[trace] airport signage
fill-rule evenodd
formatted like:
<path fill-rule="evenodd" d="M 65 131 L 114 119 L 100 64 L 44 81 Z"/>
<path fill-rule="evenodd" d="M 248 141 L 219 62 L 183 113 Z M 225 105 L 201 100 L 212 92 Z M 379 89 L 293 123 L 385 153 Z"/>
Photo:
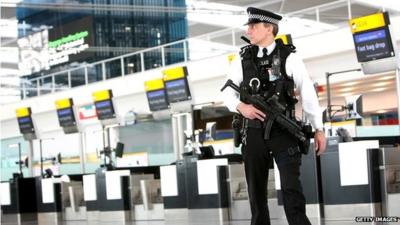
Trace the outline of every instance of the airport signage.
<path fill-rule="evenodd" d="M 163 78 L 168 100 L 171 103 L 179 102 L 189 100 L 191 100 L 191 95 L 189 87 L 187 78 L 188 74 L 186 65 L 185 67 L 180 67 L 169 69 L 163 71 L 164 76 Z"/>
<path fill-rule="evenodd" d="M 55 103 L 57 111 L 57 115 L 59 120 L 59 123 L 61 127 L 68 127 L 75 126 L 76 124 L 76 122 L 73 107 L 73 100 L 70 98 L 65 99 L 57 100 Z"/>
<path fill-rule="evenodd" d="M 362 63 L 375 60 L 387 58 L 394 57 L 395 53 L 390 32 L 388 25 L 390 24 L 389 17 L 386 11 L 382 13 L 380 13 L 358 18 L 350 20 L 349 24 L 353 35 L 353 39 L 357 56 L 358 62 Z"/>
<path fill-rule="evenodd" d="M 86 43 L 84 38 L 88 36 L 90 32 L 86 31 L 81 31 L 83 32 L 78 32 L 59 39 L 51 42 L 50 41 L 48 45 L 49 49 L 49 65 L 52 66 L 67 62 L 69 61 L 69 56 L 71 55 L 75 55 L 89 48 L 89 45 Z"/>
<path fill-rule="evenodd" d="M 164 84 L 163 79 L 157 79 L 153 80 L 150 80 L 145 82 L 145 89 L 149 105 L 149 107 L 151 111 L 155 111 L 164 110 L 169 108 L 169 105 L 165 88 Z"/>
<path fill-rule="evenodd" d="M 24 108 L 19 108 L 16 110 L 16 114 L 19 127 L 21 133 L 24 134 L 31 134 L 35 133 L 35 131 L 33 123 L 31 116 L 31 111 L 30 107 L 22 107 Z"/>
<path fill-rule="evenodd" d="M 112 99 L 113 95 L 112 94 L 112 90 L 103 90 L 101 91 L 97 91 L 92 94 L 96 110 L 97 116 L 99 120 L 104 120 L 114 118 L 116 117 Z"/>

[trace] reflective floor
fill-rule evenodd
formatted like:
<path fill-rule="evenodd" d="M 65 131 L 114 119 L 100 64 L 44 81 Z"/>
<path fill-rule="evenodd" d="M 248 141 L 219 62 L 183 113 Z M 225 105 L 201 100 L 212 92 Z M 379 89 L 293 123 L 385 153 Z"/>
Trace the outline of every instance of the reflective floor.
<path fill-rule="evenodd" d="M 250 221 L 232 221 L 221 223 L 217 221 L 192 222 L 180 220 L 175 221 L 137 221 L 133 222 L 131 221 L 127 222 L 115 221 L 106 221 L 108 222 L 100 221 L 64 221 L 54 225 L 250 225 Z M 354 221 L 345 221 L 341 220 L 333 221 L 328 221 L 322 220 L 322 221 L 315 219 L 311 219 L 312 225 L 339 225 L 362 224 L 373 224 L 371 223 L 357 223 Z M 287 220 L 271 220 L 271 225 L 288 225 Z M 23 225 L 36 225 L 36 223 L 23 223 Z M 14 223 L 1 223 L 7 225 L 17 225 Z M 49 224 L 39 224 L 42 225 L 51 225 Z M 390 223 L 393 224 L 399 224 L 397 223 Z M 55 223 L 51 224 L 52 225 Z"/>

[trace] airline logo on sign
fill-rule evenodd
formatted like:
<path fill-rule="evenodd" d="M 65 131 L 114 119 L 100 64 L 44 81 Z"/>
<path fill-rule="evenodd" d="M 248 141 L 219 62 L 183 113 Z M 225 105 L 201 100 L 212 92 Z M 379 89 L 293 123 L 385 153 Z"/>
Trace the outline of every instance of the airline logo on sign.
<path fill-rule="evenodd" d="M 86 120 L 90 119 L 97 118 L 96 110 L 94 105 L 92 104 L 88 104 L 90 105 L 87 105 L 79 107 L 79 120 Z"/>

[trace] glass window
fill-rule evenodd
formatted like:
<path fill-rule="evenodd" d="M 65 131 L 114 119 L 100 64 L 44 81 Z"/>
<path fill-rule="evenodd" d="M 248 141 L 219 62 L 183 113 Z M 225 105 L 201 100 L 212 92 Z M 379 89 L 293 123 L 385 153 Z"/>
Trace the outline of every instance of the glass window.
<path fill-rule="evenodd" d="M 88 83 L 91 83 L 101 81 L 103 80 L 102 69 L 102 64 L 98 64 L 90 66 L 87 67 L 88 73 Z"/>
<path fill-rule="evenodd" d="M 68 77 L 68 73 L 61 73 L 63 74 L 58 74 L 54 76 L 55 84 L 55 91 L 62 91 L 68 89 L 69 89 Z"/>
<path fill-rule="evenodd" d="M 114 78 L 117 77 L 121 76 L 122 73 L 121 68 L 121 60 L 119 59 L 114 60 L 109 62 L 106 62 L 106 79 Z"/>
<path fill-rule="evenodd" d="M 42 95 L 47 94 L 52 92 L 52 77 L 45 77 L 39 80 L 40 82 L 40 95 Z"/>
<path fill-rule="evenodd" d="M 128 75 L 133 73 L 140 72 L 141 70 L 141 66 L 140 55 L 138 54 L 139 55 L 134 55 L 127 57 L 124 58 L 124 66 L 125 74 Z"/>
<path fill-rule="evenodd" d="M 176 63 L 183 62 L 184 60 L 184 48 L 183 43 L 180 43 L 168 46 L 167 46 L 164 48 L 166 61 L 165 60 L 166 65 L 170 65 Z"/>
<path fill-rule="evenodd" d="M 71 71 L 71 87 L 82 86 L 80 85 L 85 85 L 85 70 L 82 68 L 74 70 Z"/>
<path fill-rule="evenodd" d="M 162 66 L 161 55 L 161 50 L 159 49 L 155 49 L 155 50 L 147 52 L 144 53 L 144 58 L 145 70 L 147 70 L 160 67 Z"/>

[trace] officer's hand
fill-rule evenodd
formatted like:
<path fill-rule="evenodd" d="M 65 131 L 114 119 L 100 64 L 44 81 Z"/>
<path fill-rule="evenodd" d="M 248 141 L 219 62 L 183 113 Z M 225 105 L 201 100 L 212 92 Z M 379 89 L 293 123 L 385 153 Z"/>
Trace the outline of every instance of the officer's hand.
<path fill-rule="evenodd" d="M 316 131 L 315 134 L 314 138 L 315 150 L 317 153 L 317 155 L 320 155 L 324 153 L 326 148 L 326 140 L 325 135 L 323 131 Z"/>
<path fill-rule="evenodd" d="M 266 115 L 261 111 L 256 108 L 252 105 L 251 104 L 239 103 L 239 106 L 238 104 L 237 109 L 245 118 L 250 119 L 258 119 L 262 121 L 264 121 L 264 119 Z"/>

